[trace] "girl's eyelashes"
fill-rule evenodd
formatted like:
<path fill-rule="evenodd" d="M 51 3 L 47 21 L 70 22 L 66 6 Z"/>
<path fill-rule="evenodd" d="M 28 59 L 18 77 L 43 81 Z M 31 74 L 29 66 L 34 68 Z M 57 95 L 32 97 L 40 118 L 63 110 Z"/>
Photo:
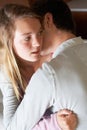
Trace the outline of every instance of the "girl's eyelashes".
<path fill-rule="evenodd" d="M 42 35 L 42 34 L 44 30 L 42 27 L 41 29 L 38 34 L 38 35 Z"/>
<path fill-rule="evenodd" d="M 40 30 L 39 34 L 41 35 L 43 32 L 43 30 Z"/>
<path fill-rule="evenodd" d="M 31 38 L 31 36 L 28 36 L 24 38 L 25 41 L 29 41 Z"/>
<path fill-rule="evenodd" d="M 24 37 L 24 41 L 28 42 L 29 41 L 31 40 L 33 34 L 29 35 Z M 45 29 L 41 29 L 36 35 L 41 36 L 44 30 Z"/>

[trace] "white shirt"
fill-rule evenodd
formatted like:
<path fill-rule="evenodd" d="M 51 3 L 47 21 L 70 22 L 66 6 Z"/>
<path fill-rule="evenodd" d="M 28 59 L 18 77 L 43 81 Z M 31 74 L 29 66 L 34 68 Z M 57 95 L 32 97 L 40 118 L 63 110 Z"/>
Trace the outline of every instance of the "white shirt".
<path fill-rule="evenodd" d="M 33 75 L 29 84 L 27 87 L 26 92 L 23 99 L 21 103 L 18 108 L 18 102 L 16 98 L 15 94 L 10 82 L 9 81 L 3 82 L 7 79 L 2 78 L 2 74 L 0 74 L 0 87 L 2 91 L 3 95 L 4 103 L 4 122 L 7 128 L 7 126 L 8 126 L 7 130 L 19 130 L 19 128 L 22 130 L 31 130 L 32 128 L 39 120 L 44 114 L 46 110 L 47 109 L 51 107 L 51 111 L 55 112 L 61 109 L 66 108 L 70 109 L 77 113 L 77 114 L 79 118 L 79 124 L 77 130 L 86 130 L 87 128 L 87 124 L 86 126 L 87 120 L 87 115 L 86 117 L 87 111 L 87 61 L 87 44 L 83 43 L 83 40 L 79 37 L 76 38 L 68 40 L 63 43 L 58 47 L 53 55 L 53 60 L 49 63 L 44 63 L 42 67 L 43 68 L 38 69 L 36 73 Z"/>
<path fill-rule="evenodd" d="M 44 63 L 42 67 L 43 68 L 38 69 L 38 70 L 33 76 L 29 84 L 29 87 L 27 87 L 26 94 L 28 93 L 30 95 L 29 100 L 29 102 L 33 103 L 33 108 L 36 108 L 33 116 L 34 116 L 35 121 L 40 118 L 46 109 L 46 108 L 51 107 L 53 112 L 57 111 L 61 109 L 66 108 L 73 110 L 78 116 L 79 120 L 79 124 L 77 130 L 86 130 L 87 128 L 87 83 L 87 44 L 82 42 L 84 41 L 79 37 L 78 38 L 74 38 L 66 41 L 63 43 L 58 47 L 53 55 L 54 58 L 53 59 L 50 63 Z M 28 110 L 32 112 L 32 106 L 30 106 Z"/>

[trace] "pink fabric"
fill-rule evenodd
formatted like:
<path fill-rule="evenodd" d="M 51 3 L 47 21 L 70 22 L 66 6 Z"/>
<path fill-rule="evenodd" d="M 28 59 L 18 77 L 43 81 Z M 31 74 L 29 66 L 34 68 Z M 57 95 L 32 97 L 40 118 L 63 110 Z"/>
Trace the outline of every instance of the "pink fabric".
<path fill-rule="evenodd" d="M 61 130 L 59 126 L 58 125 L 56 118 L 56 113 L 54 114 L 49 115 L 51 116 L 44 117 L 41 121 L 40 120 L 37 124 L 32 130 Z"/>

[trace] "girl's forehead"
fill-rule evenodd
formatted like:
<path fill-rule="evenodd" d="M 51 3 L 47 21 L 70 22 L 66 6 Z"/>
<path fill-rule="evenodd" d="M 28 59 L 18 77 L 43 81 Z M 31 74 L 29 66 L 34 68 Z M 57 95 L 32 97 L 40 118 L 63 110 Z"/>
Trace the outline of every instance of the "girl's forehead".
<path fill-rule="evenodd" d="M 41 24 L 39 20 L 35 18 L 25 18 L 21 19 L 17 19 L 15 22 L 15 32 L 24 33 L 37 32 L 41 29 L 42 29 L 42 28 Z"/>
<path fill-rule="evenodd" d="M 35 23 L 37 26 L 37 24 L 41 24 L 39 19 L 32 17 L 22 17 L 24 18 L 19 18 L 15 20 L 15 24 L 17 25 L 18 23 L 20 26 L 20 23 L 25 23 L 26 24 L 27 23 L 31 25 Z"/>

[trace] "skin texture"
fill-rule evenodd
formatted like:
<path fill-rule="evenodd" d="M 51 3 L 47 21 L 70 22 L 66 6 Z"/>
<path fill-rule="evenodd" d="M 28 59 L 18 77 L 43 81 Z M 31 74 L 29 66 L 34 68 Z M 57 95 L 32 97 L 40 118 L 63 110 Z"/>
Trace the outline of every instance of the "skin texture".
<path fill-rule="evenodd" d="M 43 31 L 39 21 L 36 19 L 29 18 L 26 18 L 22 19 L 18 19 L 15 23 L 16 28 L 14 36 L 14 41 L 13 46 L 16 53 L 19 57 L 27 61 L 33 62 L 37 61 L 40 57 L 40 53 L 42 44 L 42 31 Z"/>
<path fill-rule="evenodd" d="M 57 114 L 57 121 L 59 125 L 61 128 L 61 129 L 68 130 L 73 130 L 77 127 L 78 121 L 76 120 L 78 120 L 76 116 L 72 111 L 65 109 L 64 110 L 60 110 Z"/>

